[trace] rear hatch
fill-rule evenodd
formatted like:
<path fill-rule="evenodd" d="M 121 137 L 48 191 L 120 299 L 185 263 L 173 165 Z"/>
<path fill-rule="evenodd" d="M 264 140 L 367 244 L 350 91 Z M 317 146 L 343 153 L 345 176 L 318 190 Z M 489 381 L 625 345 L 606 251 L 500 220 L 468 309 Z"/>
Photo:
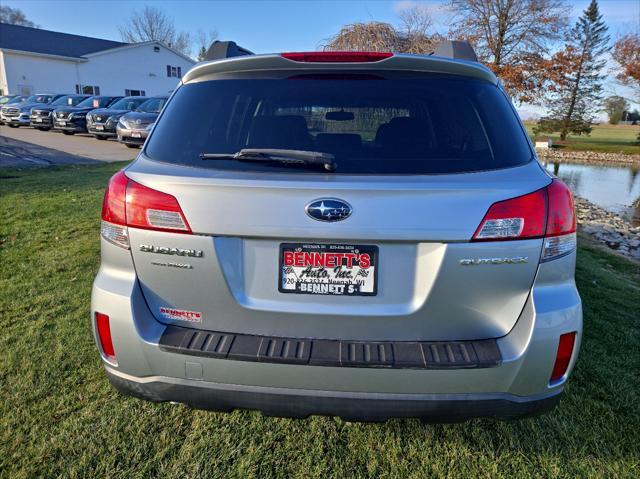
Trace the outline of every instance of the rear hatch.
<path fill-rule="evenodd" d="M 536 273 L 543 240 L 538 238 L 509 241 L 470 241 L 492 204 L 542 189 L 552 181 L 532 158 L 530 147 L 508 101 L 496 86 L 484 80 L 439 74 L 392 72 L 302 72 L 293 70 L 194 81 L 181 87 L 166 107 L 142 155 L 125 173 L 134 183 L 175 196 L 188 232 L 129 227 L 129 240 L 139 282 L 150 309 L 160 322 L 208 330 L 287 337 L 364 340 L 455 340 L 494 338 L 507 334 L 521 314 Z M 313 151 L 333 158 L 338 167 L 329 172 L 320 165 L 281 162 L 266 154 L 260 161 L 239 161 L 228 156 L 244 149 Z M 202 160 L 202 152 L 221 156 Z"/>

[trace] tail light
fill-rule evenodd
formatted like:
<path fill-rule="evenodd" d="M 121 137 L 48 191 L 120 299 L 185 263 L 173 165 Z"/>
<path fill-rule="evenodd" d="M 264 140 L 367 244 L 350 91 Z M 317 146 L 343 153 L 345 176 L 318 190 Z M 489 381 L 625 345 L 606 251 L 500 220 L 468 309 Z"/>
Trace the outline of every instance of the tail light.
<path fill-rule="evenodd" d="M 564 334 L 560 336 L 556 358 L 551 376 L 550 381 L 556 381 L 562 378 L 565 374 L 568 368 L 572 355 L 575 343 L 576 332 L 572 332 Z"/>
<path fill-rule="evenodd" d="M 110 319 L 108 315 L 102 313 L 96 312 L 95 315 L 96 329 L 102 352 L 106 359 L 115 363 L 115 351 L 113 345 L 110 328 Z"/>
<path fill-rule="evenodd" d="M 562 182 L 558 180 L 554 180 L 547 188 L 548 198 L 548 215 L 546 232 L 541 259 L 541 261 L 547 261 L 564 255 L 574 250 L 576 246 L 576 221 L 574 205 L 569 188 Z"/>
<path fill-rule="evenodd" d="M 119 171 L 110 180 L 103 200 L 101 233 L 104 238 L 119 246 L 129 248 L 127 227 L 133 227 L 152 230 L 185 233 L 191 234 L 191 230 L 178 202 L 173 196 L 142 185 L 128 178 L 123 171 Z"/>
<path fill-rule="evenodd" d="M 299 62 L 332 63 L 352 63 L 375 62 L 380 61 L 393 56 L 392 52 L 332 52 L 296 52 L 282 53 L 281 56 L 287 59 Z"/>
<path fill-rule="evenodd" d="M 546 221 L 546 208 L 547 198 L 546 191 L 542 189 L 526 195 L 495 203 L 490 208 L 473 237 L 474 241 L 489 241 L 519 239 L 538 238 L 544 236 Z"/>
<path fill-rule="evenodd" d="M 547 187 L 522 196 L 495 203 L 490 207 L 473 236 L 472 241 L 491 241 L 530 239 L 545 237 L 541 261 L 547 261 L 571 252 L 576 247 L 576 221 L 574 207 L 570 191 L 566 185 L 558 179 L 554 179 L 551 184 Z"/>

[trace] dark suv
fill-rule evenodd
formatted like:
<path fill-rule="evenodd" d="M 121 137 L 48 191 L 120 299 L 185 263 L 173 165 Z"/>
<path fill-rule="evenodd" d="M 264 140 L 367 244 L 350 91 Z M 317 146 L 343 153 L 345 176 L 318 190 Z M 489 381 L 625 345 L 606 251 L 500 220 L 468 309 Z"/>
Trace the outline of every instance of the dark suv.
<path fill-rule="evenodd" d="M 117 124 L 117 133 L 118 141 L 130 148 L 138 148 L 143 144 L 168 98 L 168 96 L 152 97 L 140 105 L 137 109 L 122 116 Z"/>
<path fill-rule="evenodd" d="M 122 98 L 122 96 L 94 96 L 87 98 L 73 107 L 64 107 L 54 110 L 53 115 L 54 129 L 60 130 L 67 135 L 72 135 L 79 132 L 87 132 L 86 121 L 86 115 L 91 111 L 98 108 L 107 108 Z"/>
<path fill-rule="evenodd" d="M 30 114 L 30 125 L 34 128 L 44 131 L 48 131 L 53 127 L 52 112 L 56 109 L 63 106 L 69 106 L 73 107 L 89 97 L 89 95 L 64 95 L 47 105 L 32 108 Z"/>
<path fill-rule="evenodd" d="M 125 97 L 114 103 L 107 108 L 101 108 L 93 110 L 86 115 L 86 121 L 87 131 L 98 139 L 101 140 L 116 136 L 116 126 L 121 116 L 137 108 L 149 98 L 138 96 Z"/>

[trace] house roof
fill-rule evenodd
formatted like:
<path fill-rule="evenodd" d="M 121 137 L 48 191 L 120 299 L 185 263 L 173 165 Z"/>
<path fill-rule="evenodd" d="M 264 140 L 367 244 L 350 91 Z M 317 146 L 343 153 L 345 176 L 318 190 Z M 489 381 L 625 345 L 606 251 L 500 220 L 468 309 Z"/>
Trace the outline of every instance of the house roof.
<path fill-rule="evenodd" d="M 84 55 L 101 51 L 130 45 L 126 43 L 89 37 L 8 24 L 0 23 L 0 48 L 49 55 L 80 58 Z"/>

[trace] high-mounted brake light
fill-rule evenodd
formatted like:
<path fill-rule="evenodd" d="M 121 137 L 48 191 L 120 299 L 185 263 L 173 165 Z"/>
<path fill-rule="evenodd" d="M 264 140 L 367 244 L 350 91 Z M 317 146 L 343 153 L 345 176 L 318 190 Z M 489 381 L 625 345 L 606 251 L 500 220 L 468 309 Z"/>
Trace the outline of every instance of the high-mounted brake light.
<path fill-rule="evenodd" d="M 575 343 L 576 333 L 572 332 L 560 335 L 556 358 L 551 376 L 550 381 L 556 381 L 562 378 L 566 374 L 572 355 Z"/>
<path fill-rule="evenodd" d="M 110 319 L 108 315 L 102 313 L 96 312 L 95 315 L 96 330 L 98 338 L 103 354 L 107 360 L 114 362 L 116 358 L 111 335 L 110 326 Z"/>
<path fill-rule="evenodd" d="M 104 238 L 117 245 L 125 248 L 129 247 L 127 227 L 185 233 L 192 233 L 189 225 L 176 198 L 171 195 L 144 186 L 128 178 L 122 170 L 111 178 L 103 199 L 101 233 Z"/>
<path fill-rule="evenodd" d="M 281 53 L 282 57 L 298 62 L 342 63 L 371 62 L 381 61 L 394 55 L 390 52 L 335 52 L 297 52 Z"/>
<path fill-rule="evenodd" d="M 574 250 L 576 245 L 576 221 L 573 201 L 569 188 L 558 179 L 554 179 L 550 185 L 542 189 L 526 195 L 495 203 L 490 208 L 473 236 L 472 241 L 488 241 L 530 239 L 545 237 L 544 242 L 541 261 L 546 261 L 560 257 Z"/>

